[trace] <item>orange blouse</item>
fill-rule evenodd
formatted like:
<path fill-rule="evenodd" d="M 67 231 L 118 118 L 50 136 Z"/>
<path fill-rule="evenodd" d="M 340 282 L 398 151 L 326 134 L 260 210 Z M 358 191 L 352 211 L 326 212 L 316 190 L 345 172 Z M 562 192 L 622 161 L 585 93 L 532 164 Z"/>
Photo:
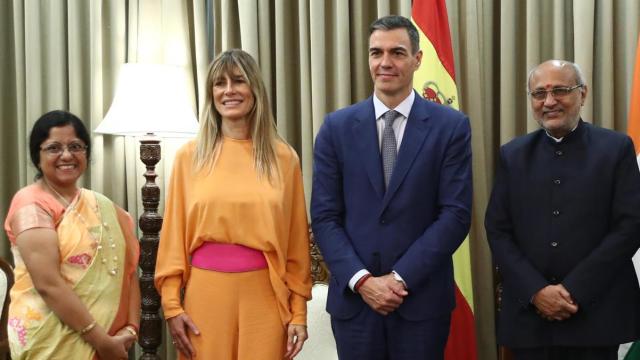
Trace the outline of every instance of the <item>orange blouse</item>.
<path fill-rule="evenodd" d="M 16 237 L 23 231 L 34 228 L 44 228 L 55 229 L 65 212 L 64 206 L 57 201 L 54 197 L 43 189 L 38 183 L 34 183 L 19 190 L 14 196 L 5 221 L 4 228 L 12 245 L 15 245 Z"/>
<path fill-rule="evenodd" d="M 190 267 L 190 254 L 205 241 L 243 245 L 263 252 L 268 264 L 271 283 L 278 301 L 280 314 L 283 324 L 306 324 L 306 302 L 311 296 L 311 286 L 308 223 L 299 160 L 293 149 L 283 142 L 277 142 L 276 155 L 278 159 L 279 175 L 272 183 L 265 179 L 259 179 L 254 167 L 252 141 L 223 138 L 221 149 L 213 170 L 194 172 L 193 159 L 195 148 L 195 140 L 185 144 L 177 153 L 168 191 L 158 253 L 155 277 L 155 285 L 162 297 L 162 304 L 165 317 L 170 318 L 184 312 L 180 299 L 180 292 L 189 279 Z"/>

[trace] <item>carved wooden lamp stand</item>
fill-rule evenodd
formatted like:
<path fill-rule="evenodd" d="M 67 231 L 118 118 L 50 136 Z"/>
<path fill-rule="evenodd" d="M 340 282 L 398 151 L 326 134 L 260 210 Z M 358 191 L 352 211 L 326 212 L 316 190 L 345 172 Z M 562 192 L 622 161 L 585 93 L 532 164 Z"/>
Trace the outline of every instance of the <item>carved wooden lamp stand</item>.
<path fill-rule="evenodd" d="M 157 175 L 154 169 L 161 157 L 160 137 L 192 137 L 197 131 L 197 122 L 189 99 L 185 80 L 187 75 L 184 69 L 175 66 L 152 64 L 124 64 L 120 73 L 114 100 L 105 118 L 95 130 L 95 133 L 134 136 L 144 136 L 140 141 L 140 158 L 146 166 L 145 183 L 141 189 L 142 194 L 143 212 L 139 219 L 139 226 L 142 231 L 139 265 L 141 269 L 140 283 L 141 297 L 141 318 L 139 338 L 138 342 L 143 352 L 140 359 L 160 359 L 157 354 L 157 349 L 162 343 L 162 334 L 163 324 L 158 312 L 160 307 L 160 297 L 154 286 L 154 276 L 160 232 L 163 220 L 158 211 L 160 199 L 160 188 L 155 182 Z M 136 209 L 129 209 L 130 213 Z"/>
<path fill-rule="evenodd" d="M 144 210 L 139 219 L 139 226 L 143 234 L 140 240 L 140 254 L 139 265 L 142 271 L 140 277 L 141 299 L 141 311 L 140 334 L 138 342 L 144 352 L 139 359 L 157 359 L 156 350 L 162 343 L 162 322 L 158 312 L 160 305 L 160 297 L 154 286 L 154 276 L 159 240 L 159 233 L 161 229 L 163 218 L 158 213 L 158 208 L 160 197 L 160 188 L 155 182 L 156 176 L 155 167 L 161 157 L 160 139 L 147 138 L 140 141 L 140 158 L 145 165 L 147 170 L 144 174 L 146 181 L 141 189 L 143 206 Z"/>

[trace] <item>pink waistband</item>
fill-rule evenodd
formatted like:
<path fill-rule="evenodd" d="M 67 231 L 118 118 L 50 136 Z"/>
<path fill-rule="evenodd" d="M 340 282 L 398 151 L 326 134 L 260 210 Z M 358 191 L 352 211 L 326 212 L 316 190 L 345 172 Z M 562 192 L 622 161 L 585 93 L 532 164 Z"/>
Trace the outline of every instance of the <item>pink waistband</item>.
<path fill-rule="evenodd" d="M 209 242 L 205 242 L 191 254 L 191 262 L 192 266 L 202 269 L 224 272 L 245 272 L 267 268 L 267 262 L 262 252 L 242 245 L 228 244 Z"/>

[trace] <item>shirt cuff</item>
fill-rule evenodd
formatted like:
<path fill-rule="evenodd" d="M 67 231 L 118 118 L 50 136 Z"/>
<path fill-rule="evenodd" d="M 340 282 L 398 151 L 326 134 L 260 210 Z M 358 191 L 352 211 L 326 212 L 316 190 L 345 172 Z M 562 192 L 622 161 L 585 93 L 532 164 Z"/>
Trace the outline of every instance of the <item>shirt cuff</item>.
<path fill-rule="evenodd" d="M 405 289 L 408 289 L 408 287 L 406 283 L 402 277 L 401 277 L 399 273 L 398 273 L 394 270 L 393 269 L 392 273 L 395 280 L 402 283 Z"/>
<path fill-rule="evenodd" d="M 353 275 L 348 284 L 349 288 L 354 292 L 355 292 L 355 289 L 354 288 L 356 283 L 365 275 L 370 274 L 368 273 L 370 272 L 365 269 L 361 269 Z"/>

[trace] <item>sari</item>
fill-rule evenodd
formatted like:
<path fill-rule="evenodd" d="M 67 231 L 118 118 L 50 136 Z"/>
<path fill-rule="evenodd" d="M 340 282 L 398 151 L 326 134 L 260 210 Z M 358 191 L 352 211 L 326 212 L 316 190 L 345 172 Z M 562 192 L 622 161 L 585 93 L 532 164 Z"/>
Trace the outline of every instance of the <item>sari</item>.
<path fill-rule="evenodd" d="M 54 226 L 58 236 L 60 256 L 60 273 L 87 308 L 96 322 L 112 335 L 127 324 L 128 287 L 137 267 L 138 244 L 131 231 L 132 221 L 124 211 L 118 208 L 106 197 L 96 192 L 82 189 L 67 209 L 60 210 L 55 206 L 62 207 L 35 183 L 23 189 L 14 197 L 5 226 L 12 244 L 11 248 L 15 262 L 15 283 L 11 290 L 11 302 L 9 310 L 8 332 L 12 359 L 91 359 L 96 357 L 95 350 L 75 331 L 62 322 L 48 307 L 35 288 L 15 243 L 15 238 L 20 232 L 33 228 Z"/>

